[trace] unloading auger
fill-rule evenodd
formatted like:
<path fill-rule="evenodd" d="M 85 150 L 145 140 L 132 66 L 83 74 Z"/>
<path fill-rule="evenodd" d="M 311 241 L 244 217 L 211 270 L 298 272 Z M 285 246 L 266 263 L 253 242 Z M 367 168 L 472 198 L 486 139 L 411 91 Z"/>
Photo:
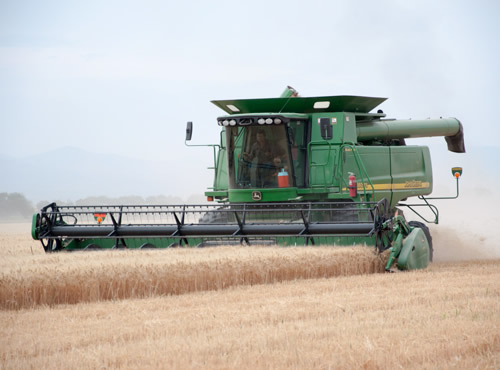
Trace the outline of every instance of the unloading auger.
<path fill-rule="evenodd" d="M 386 119 L 383 111 L 369 113 L 386 99 L 355 96 L 301 97 L 289 86 L 280 98 L 212 101 L 227 113 L 216 120 L 222 132 L 220 143 L 213 146 L 215 175 L 213 185 L 205 194 L 214 204 L 182 205 L 62 206 L 52 203 L 33 216 L 32 237 L 41 241 L 46 252 L 111 248 L 143 249 L 147 248 L 196 247 L 229 244 L 322 245 L 340 246 L 362 244 L 374 246 L 380 251 L 391 249 L 387 271 L 396 260 L 399 269 L 425 268 L 432 259 L 432 241 L 428 228 L 422 222 L 406 221 L 401 210 L 404 206 L 422 217 L 416 210 L 424 205 L 432 211 L 435 219 L 426 222 L 438 223 L 438 209 L 427 200 L 445 198 L 426 198 L 432 191 L 432 173 L 429 149 L 425 146 L 407 145 L 405 139 L 418 137 L 445 136 L 449 151 L 465 153 L 462 124 L 456 118 L 416 120 Z M 193 125 L 188 121 L 185 144 L 192 139 Z M 462 168 L 456 167 L 451 170 L 457 181 L 457 191 Z M 411 197 L 417 197 L 423 201 L 417 204 L 401 203 Z"/>

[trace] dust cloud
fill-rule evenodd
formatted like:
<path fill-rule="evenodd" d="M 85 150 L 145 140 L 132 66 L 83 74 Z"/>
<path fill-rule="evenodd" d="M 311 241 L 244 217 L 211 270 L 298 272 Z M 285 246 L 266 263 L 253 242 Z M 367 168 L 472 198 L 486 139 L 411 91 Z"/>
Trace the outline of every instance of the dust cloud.
<path fill-rule="evenodd" d="M 431 148 L 433 159 L 433 191 L 430 197 L 454 196 L 456 192 L 456 182 L 449 168 L 459 166 L 464 168 L 463 174 L 459 181 L 460 187 L 460 194 L 457 199 L 439 200 L 429 201 L 439 208 L 439 225 L 428 224 L 433 238 L 434 250 L 434 262 L 494 259 L 500 259 L 500 245 L 498 232 L 500 228 L 500 195 L 497 189 L 496 185 L 500 183 L 500 162 L 496 159 L 499 147 L 467 147 L 467 154 L 459 155 L 449 152 L 445 146 L 441 145 L 441 137 Z M 411 219 L 419 220 L 405 209 L 405 216 Z M 418 202 L 417 198 L 411 198 L 408 203 Z M 424 212 L 429 220 L 432 215 L 428 212 Z"/>
<path fill-rule="evenodd" d="M 447 226 L 438 226 L 430 227 L 434 245 L 434 262 L 441 262 L 478 260 L 500 258 L 500 251 L 494 246 L 493 241 L 483 234 L 469 231 L 458 228 L 454 228 Z"/>
<path fill-rule="evenodd" d="M 452 200 L 432 201 L 439 209 L 439 225 L 430 225 L 431 234 L 433 238 L 434 252 L 434 261 L 438 262 L 493 259 L 500 258 L 500 245 L 498 232 L 500 228 L 499 219 L 500 196 L 479 186 L 464 186 L 458 199 Z"/>

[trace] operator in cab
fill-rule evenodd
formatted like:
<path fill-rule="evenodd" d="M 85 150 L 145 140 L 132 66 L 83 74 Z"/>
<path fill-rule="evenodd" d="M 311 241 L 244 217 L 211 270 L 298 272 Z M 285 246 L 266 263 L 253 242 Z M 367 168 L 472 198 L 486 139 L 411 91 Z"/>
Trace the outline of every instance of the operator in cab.
<path fill-rule="evenodd" d="M 277 182 L 276 175 L 280 168 L 282 168 L 285 155 L 285 153 L 277 143 L 271 144 L 266 137 L 266 133 L 264 129 L 259 129 L 256 134 L 256 140 L 252 145 L 249 152 L 243 152 L 243 158 L 249 165 L 251 182 L 253 186 L 262 187 L 271 187 L 276 186 Z"/>

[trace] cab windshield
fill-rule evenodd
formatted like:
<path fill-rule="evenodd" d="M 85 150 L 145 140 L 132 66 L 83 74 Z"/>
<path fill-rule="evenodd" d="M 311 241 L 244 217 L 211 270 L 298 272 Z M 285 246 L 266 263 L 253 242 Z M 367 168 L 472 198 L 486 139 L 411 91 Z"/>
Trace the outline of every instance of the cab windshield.
<path fill-rule="evenodd" d="M 279 188 L 278 174 L 285 172 L 288 176 L 288 186 L 304 187 L 305 177 L 304 171 L 306 150 L 305 143 L 305 123 L 301 121 L 291 121 L 285 124 L 275 125 L 257 125 L 238 127 L 226 127 L 226 134 L 228 153 L 229 186 L 233 189 L 262 188 Z"/>

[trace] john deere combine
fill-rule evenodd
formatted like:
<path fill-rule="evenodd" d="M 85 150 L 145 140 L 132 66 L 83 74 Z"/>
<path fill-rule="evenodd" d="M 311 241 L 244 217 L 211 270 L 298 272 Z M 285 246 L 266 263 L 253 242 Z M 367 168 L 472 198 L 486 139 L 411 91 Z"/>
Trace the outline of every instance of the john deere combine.
<path fill-rule="evenodd" d="M 350 96 L 300 97 L 292 88 L 287 88 L 280 98 L 212 101 L 227 114 L 217 118 L 221 130 L 220 143 L 213 146 L 215 176 L 213 186 L 205 195 L 213 204 L 201 205 L 59 206 L 52 202 L 33 217 L 32 237 L 41 241 L 46 251 L 116 248 L 165 248 L 179 246 L 203 246 L 229 244 L 328 245 L 335 246 L 361 244 L 373 246 L 380 251 L 392 248 L 387 270 L 395 260 L 399 269 L 425 268 L 432 259 L 432 242 L 428 229 L 422 222 L 406 222 L 401 209 L 406 208 L 418 214 L 417 207 L 427 206 L 433 213 L 433 222 L 438 224 L 438 209 L 424 197 L 432 192 L 432 173 L 429 149 L 425 146 L 406 145 L 406 138 L 445 136 L 449 151 L 465 153 L 462 125 L 456 118 L 416 120 L 386 119 L 383 111 L 371 112 L 386 99 L 370 97 Z M 191 140 L 193 124 L 188 122 L 185 141 Z M 411 197 L 418 197 L 422 201 L 416 204 L 401 203 Z M 457 192 L 461 168 L 453 168 L 452 172 L 457 181 Z"/>

